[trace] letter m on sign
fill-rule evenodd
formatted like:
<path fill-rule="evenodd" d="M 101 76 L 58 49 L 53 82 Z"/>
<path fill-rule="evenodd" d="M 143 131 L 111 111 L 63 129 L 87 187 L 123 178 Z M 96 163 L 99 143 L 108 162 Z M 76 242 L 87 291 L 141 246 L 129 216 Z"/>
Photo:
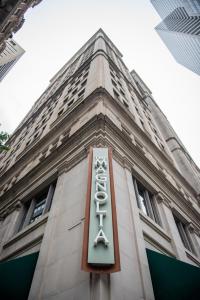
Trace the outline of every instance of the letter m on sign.
<path fill-rule="evenodd" d="M 105 157 L 97 156 L 95 158 L 95 168 L 102 167 L 106 168 L 107 166 L 107 161 Z"/>

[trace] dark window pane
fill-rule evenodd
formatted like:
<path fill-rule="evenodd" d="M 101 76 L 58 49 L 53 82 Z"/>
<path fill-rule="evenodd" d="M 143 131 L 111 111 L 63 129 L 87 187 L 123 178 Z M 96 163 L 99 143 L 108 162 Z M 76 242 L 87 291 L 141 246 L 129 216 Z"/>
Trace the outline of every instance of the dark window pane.
<path fill-rule="evenodd" d="M 40 200 L 37 202 L 36 203 L 32 216 L 30 222 L 31 223 L 38 219 L 41 215 L 42 216 L 45 206 L 46 202 L 46 196 L 44 199 Z"/>
<path fill-rule="evenodd" d="M 194 253 L 194 251 L 191 243 L 190 238 L 188 235 L 188 233 L 186 229 L 186 224 L 181 221 L 175 216 L 174 217 L 175 221 L 180 237 L 185 248 Z"/>

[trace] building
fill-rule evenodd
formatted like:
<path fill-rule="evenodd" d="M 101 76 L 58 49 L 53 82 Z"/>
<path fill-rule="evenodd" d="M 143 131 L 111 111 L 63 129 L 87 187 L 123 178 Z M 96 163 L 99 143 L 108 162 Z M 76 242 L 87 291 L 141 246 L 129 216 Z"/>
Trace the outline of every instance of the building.
<path fill-rule="evenodd" d="M 100 29 L 89 40 L 63 67 L 52 79 L 47 89 L 35 103 L 30 111 L 9 139 L 10 150 L 1 156 L 0 231 L 0 290 L 3 299 L 38 299 L 88 299 L 116 300 L 127 299 L 158 299 L 195 300 L 199 293 L 200 263 L 200 223 L 200 173 L 166 118 L 153 98 L 150 90 L 135 71 L 129 72 L 122 59 L 122 55 L 105 33 Z"/>
<path fill-rule="evenodd" d="M 12 39 L 8 39 L 10 40 L 6 41 L 6 47 L 2 53 L 0 55 L 0 81 L 4 80 L 3 79 L 10 70 L 16 63 L 25 52 L 23 48 Z"/>
<path fill-rule="evenodd" d="M 25 20 L 24 17 L 25 12 L 31 7 L 35 6 L 41 2 L 41 0 L 1 0 L 0 3 L 0 53 L 5 49 L 6 45 L 6 40 L 7 40 L 12 37 L 13 33 L 16 33 L 23 25 Z"/>
<path fill-rule="evenodd" d="M 187 12 L 190 16 L 194 16 L 199 15 L 200 11 L 200 4 L 199 0 L 192 0 L 194 1 L 188 0 L 168 0 L 164 1 L 158 0 L 151 0 L 151 2 L 154 7 L 161 18 L 163 19 L 166 17 L 173 11 L 177 8 L 182 7 L 184 7 Z"/>
<path fill-rule="evenodd" d="M 200 1 L 181 0 L 173 1 L 174 0 L 162 1 L 152 0 L 151 2 L 154 7 L 163 20 L 160 24 L 157 25 L 155 29 L 165 44 L 176 60 L 176 61 L 192 71 L 200 75 Z"/>

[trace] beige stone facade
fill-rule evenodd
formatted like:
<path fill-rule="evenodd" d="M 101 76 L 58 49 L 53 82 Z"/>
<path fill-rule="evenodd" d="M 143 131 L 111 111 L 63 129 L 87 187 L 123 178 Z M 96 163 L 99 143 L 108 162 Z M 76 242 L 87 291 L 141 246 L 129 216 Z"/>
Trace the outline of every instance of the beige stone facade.
<path fill-rule="evenodd" d="M 173 130 L 173 136 L 169 134 L 173 129 L 153 99 L 151 93 L 135 71 L 130 73 L 122 60 L 122 55 L 103 31 L 99 30 L 52 79 L 48 88 L 36 102 L 29 113 L 15 131 L 9 140 L 10 150 L 1 156 L 0 231 L 0 259 L 4 261 L 39 251 L 39 255 L 28 300 L 52 299 L 113 299 L 154 299 L 154 295 L 146 252 L 146 248 L 171 256 L 195 266 L 200 266 L 200 241 L 199 172 L 198 168 L 182 150 L 171 145 L 173 141 L 179 140 Z M 88 174 L 88 154 L 90 146 L 97 147 L 111 147 L 113 151 L 113 170 L 117 215 L 121 268 L 120 272 L 103 275 L 81 271 L 81 261 Z"/>

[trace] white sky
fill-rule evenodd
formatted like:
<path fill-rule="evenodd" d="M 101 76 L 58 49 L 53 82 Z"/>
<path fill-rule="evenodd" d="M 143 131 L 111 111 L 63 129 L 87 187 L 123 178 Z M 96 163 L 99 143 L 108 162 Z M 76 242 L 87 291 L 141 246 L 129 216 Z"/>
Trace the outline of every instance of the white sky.
<path fill-rule="evenodd" d="M 33 9 L 29 9 L 25 16 L 25 23 L 18 33 L 14 35 L 14 39 L 27 51 L 0 84 L 0 116 L 1 130 L 5 130 L 10 133 L 14 130 L 46 87 L 53 76 L 94 33 L 101 27 L 111 39 L 122 53 L 124 61 L 130 70 L 135 69 L 153 93 L 154 98 L 164 112 L 196 163 L 200 166 L 200 139 L 199 135 L 200 123 L 200 103 L 199 99 L 200 77 L 175 62 L 173 58 L 153 28 L 159 23 L 160 19 L 149 0 L 103 0 L 99 1 L 89 0 L 44 0 Z"/>

